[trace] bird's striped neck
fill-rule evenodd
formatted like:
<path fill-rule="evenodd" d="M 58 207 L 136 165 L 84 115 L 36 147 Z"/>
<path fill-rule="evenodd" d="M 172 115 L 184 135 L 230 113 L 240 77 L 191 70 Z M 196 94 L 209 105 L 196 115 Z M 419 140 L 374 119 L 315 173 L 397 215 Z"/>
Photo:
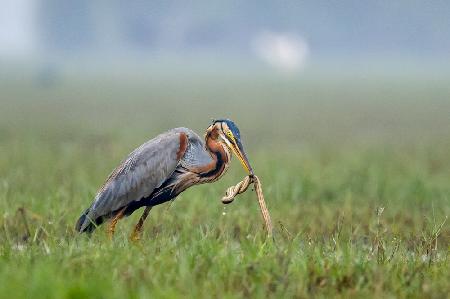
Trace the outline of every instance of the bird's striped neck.
<path fill-rule="evenodd" d="M 206 141 L 205 145 L 211 155 L 213 160 L 211 164 L 206 167 L 205 171 L 199 174 L 202 180 L 210 182 L 218 179 L 225 173 L 228 168 L 231 156 L 231 155 L 226 145 L 222 142 L 216 136 L 208 134 L 206 137 Z"/>

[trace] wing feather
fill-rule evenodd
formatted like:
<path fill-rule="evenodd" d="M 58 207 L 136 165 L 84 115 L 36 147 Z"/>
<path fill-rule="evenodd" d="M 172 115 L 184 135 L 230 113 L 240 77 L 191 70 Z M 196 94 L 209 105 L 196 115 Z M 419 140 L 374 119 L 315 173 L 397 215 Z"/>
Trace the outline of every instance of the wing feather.
<path fill-rule="evenodd" d="M 184 133 L 188 136 L 198 136 L 190 130 L 185 128 L 177 128 L 162 134 L 145 143 L 131 153 L 110 175 L 104 185 L 97 194 L 88 215 L 92 219 L 96 219 L 97 217 L 109 215 L 113 212 L 121 208 L 126 206 L 132 202 L 148 196 L 157 188 L 161 186 L 171 175 L 175 170 L 180 160 L 176 157 L 180 147 L 180 134 Z"/>

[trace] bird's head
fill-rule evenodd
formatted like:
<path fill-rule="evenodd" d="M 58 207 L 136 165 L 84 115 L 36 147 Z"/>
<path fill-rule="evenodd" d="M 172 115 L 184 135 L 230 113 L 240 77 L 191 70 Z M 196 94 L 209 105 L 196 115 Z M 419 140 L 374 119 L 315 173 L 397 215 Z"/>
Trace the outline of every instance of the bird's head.
<path fill-rule="evenodd" d="M 213 120 L 213 123 L 207 128 L 206 135 L 214 139 L 218 139 L 224 143 L 237 157 L 246 171 L 248 172 L 250 176 L 253 176 L 254 174 L 242 145 L 240 133 L 238 128 L 232 120 L 226 119 L 222 119 L 218 120 Z"/>

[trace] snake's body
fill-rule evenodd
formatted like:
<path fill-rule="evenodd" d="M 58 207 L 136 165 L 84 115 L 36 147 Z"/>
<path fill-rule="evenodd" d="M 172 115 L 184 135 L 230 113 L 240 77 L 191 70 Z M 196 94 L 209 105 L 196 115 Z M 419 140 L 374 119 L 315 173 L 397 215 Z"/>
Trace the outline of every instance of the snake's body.
<path fill-rule="evenodd" d="M 226 192 L 226 195 L 222 199 L 222 203 L 227 204 L 231 203 L 237 195 L 242 193 L 246 191 L 250 184 L 254 183 L 255 190 L 263 219 L 265 223 L 265 228 L 268 236 L 271 237 L 273 228 L 269 212 L 266 206 L 262 189 L 261 183 L 258 177 L 256 175 L 252 176 L 247 176 L 240 182 L 234 186 L 229 187 Z"/>

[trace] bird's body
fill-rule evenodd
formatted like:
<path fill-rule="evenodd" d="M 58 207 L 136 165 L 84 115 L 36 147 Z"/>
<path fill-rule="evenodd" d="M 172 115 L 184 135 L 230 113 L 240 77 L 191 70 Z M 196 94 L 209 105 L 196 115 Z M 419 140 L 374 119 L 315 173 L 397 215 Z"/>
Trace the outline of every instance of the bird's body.
<path fill-rule="evenodd" d="M 130 215 L 136 210 L 142 207 L 147 207 L 142 220 L 141 226 L 151 207 L 169 201 L 191 186 L 214 181 L 220 178 L 227 170 L 231 157 L 229 148 L 235 151 L 224 138 L 236 139 L 236 149 L 241 149 L 242 153 L 239 157 L 243 163 L 248 161 L 243 152 L 238 129 L 230 120 L 217 121 L 207 129 L 204 142 L 194 131 L 187 128 L 177 128 L 161 134 L 145 143 L 133 151 L 110 175 L 98 192 L 92 204 L 81 216 L 77 223 L 76 228 L 78 232 L 91 232 L 107 219 L 113 218 L 113 226 L 121 217 Z M 224 132 L 228 132 L 228 137 L 224 136 Z M 247 168 L 251 172 L 249 164 Z"/>

